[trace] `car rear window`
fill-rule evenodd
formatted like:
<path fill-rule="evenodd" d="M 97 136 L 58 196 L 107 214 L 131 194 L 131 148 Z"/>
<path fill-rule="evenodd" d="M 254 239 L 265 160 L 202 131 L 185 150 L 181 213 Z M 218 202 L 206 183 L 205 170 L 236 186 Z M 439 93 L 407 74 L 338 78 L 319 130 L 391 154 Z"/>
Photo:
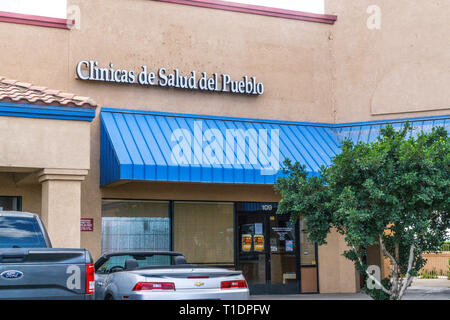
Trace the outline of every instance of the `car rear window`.
<path fill-rule="evenodd" d="M 152 254 L 148 255 L 122 255 L 112 256 L 99 267 L 97 271 L 99 273 L 110 273 L 116 271 L 121 271 L 125 266 L 125 261 L 128 259 L 137 259 L 138 267 L 157 266 L 167 266 L 174 265 L 174 258 L 172 255 L 160 254 Z"/>
<path fill-rule="evenodd" d="M 16 217 L 0 216 L 0 248 L 12 248 L 16 247 L 25 248 L 42 248 L 47 247 L 44 236 L 35 217 L 26 218 L 28 217 Z"/>

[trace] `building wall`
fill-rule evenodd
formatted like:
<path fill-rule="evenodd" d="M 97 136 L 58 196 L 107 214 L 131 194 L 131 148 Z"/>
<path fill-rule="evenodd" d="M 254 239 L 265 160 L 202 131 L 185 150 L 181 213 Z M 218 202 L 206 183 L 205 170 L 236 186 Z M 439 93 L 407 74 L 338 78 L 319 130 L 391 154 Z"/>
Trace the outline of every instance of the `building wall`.
<path fill-rule="evenodd" d="M 336 230 L 332 230 L 328 235 L 326 239 L 327 243 L 326 245 L 319 246 L 318 254 L 319 268 L 319 285 L 321 293 L 348 293 L 357 292 L 359 289 L 359 275 L 355 269 L 353 262 L 347 259 L 342 255 L 344 251 L 348 249 L 345 243 L 343 236 L 339 234 Z"/>
<path fill-rule="evenodd" d="M 68 56 L 70 47 L 69 44 L 69 31 L 61 29 L 50 28 L 46 28 L 21 24 L 5 23 L 0 23 L 0 41 L 2 49 L 0 53 L 0 58 L 2 62 L 0 71 L 3 77 L 20 81 L 32 83 L 41 86 L 46 86 L 53 89 L 68 90 L 70 81 L 73 81 L 73 77 L 69 77 L 69 73 Z"/>
<path fill-rule="evenodd" d="M 68 91 L 92 97 L 101 107 L 107 107 L 226 116 L 328 122 L 332 120 L 330 109 L 330 89 L 328 57 L 328 25 L 274 18 L 141 0 L 109 1 L 72 1 L 73 5 L 81 6 L 81 29 L 69 31 L 68 70 Z M 99 190 L 99 116 L 91 124 L 91 171 L 82 184 L 82 216 L 94 218 L 94 232 L 83 232 L 81 242 L 89 247 L 94 257 L 100 256 L 101 198 L 114 198 L 238 201 L 279 201 L 271 186 L 252 186 L 185 184 L 133 183 Z M 75 79 L 75 67 L 78 62 L 86 59 L 96 59 L 105 67 L 111 62 L 117 67 L 139 71 L 140 65 L 147 65 L 149 69 L 156 71 L 159 67 L 178 68 L 181 73 L 188 74 L 192 70 L 230 74 L 234 80 L 244 75 L 253 75 L 266 86 L 265 94 L 259 97 L 177 90 L 173 89 L 81 81 Z M 134 21 L 128 25 L 122 21 Z"/>
<path fill-rule="evenodd" d="M 332 88 L 333 92 L 332 107 L 335 122 L 340 123 L 345 122 L 400 118 L 448 114 L 450 109 L 450 61 L 449 57 L 450 47 L 450 30 L 447 23 L 450 12 L 450 2 L 446 1 L 370 0 L 354 1 L 346 0 L 342 1 L 326 0 L 325 12 L 338 15 L 338 20 L 330 31 L 330 49 L 333 63 Z M 368 26 L 376 26 L 374 18 L 379 8 L 379 29 L 369 29 Z"/>
<path fill-rule="evenodd" d="M 89 122 L 83 121 L 78 121 L 8 117 L 0 116 L 1 143 L 0 148 L 0 167 L 9 168 L 14 172 L 18 168 L 40 169 L 41 168 L 64 169 L 89 169 L 90 161 L 90 133 Z"/>
<path fill-rule="evenodd" d="M 427 260 L 426 264 L 425 265 L 422 269 L 421 271 L 426 271 L 430 272 L 434 270 L 435 270 L 438 276 L 449 276 L 450 278 L 450 252 L 448 251 L 443 251 L 445 252 L 433 253 L 429 253 L 423 254 L 423 258 Z"/>
<path fill-rule="evenodd" d="M 330 109 L 330 88 L 328 40 L 330 25 L 202 8 L 145 0 L 96 0 L 88 1 L 72 0 L 69 4 L 80 8 L 80 29 L 65 30 L 4 23 L 0 23 L 0 41 L 4 47 L 0 55 L 3 60 L 12 62 L 2 66 L 3 76 L 63 90 L 91 97 L 101 106 L 214 115 L 328 122 L 332 120 Z M 253 75 L 265 84 L 266 92 L 261 96 L 218 94 L 153 87 L 148 88 L 137 85 L 121 85 L 106 83 L 90 83 L 76 79 L 75 67 L 78 62 L 87 59 L 97 60 L 103 67 L 113 62 L 114 66 L 139 71 L 141 65 L 147 65 L 152 71 L 164 66 L 168 69 L 177 68 L 184 74 L 189 74 L 192 70 L 230 74 L 232 78 L 238 80 L 244 75 Z M 12 63 L 18 56 L 22 59 L 20 64 Z"/>
<path fill-rule="evenodd" d="M 331 121 L 329 105 L 330 89 L 328 58 L 328 35 L 330 26 L 305 22 L 202 8 L 145 0 L 112 0 L 78 1 L 70 2 L 81 7 L 81 28 L 70 32 L 70 49 L 68 54 L 70 90 L 94 98 L 102 106 L 174 112 L 241 117 L 284 119 L 311 121 Z M 255 76 L 264 83 L 266 90 L 262 96 L 216 94 L 194 91 L 172 90 L 165 88 L 102 84 L 74 80 L 76 63 L 86 59 L 97 59 L 103 66 L 113 62 L 115 66 L 139 71 L 140 65 L 147 65 L 150 70 L 178 68 L 182 74 L 189 74 L 192 70 L 230 74 L 233 79 L 239 79 L 246 74 Z"/>

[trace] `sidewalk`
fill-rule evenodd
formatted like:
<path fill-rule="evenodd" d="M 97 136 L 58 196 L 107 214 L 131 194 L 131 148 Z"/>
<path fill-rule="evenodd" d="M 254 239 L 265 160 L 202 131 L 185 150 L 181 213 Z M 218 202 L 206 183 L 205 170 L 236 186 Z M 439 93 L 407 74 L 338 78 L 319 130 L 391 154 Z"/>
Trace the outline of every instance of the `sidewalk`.
<path fill-rule="evenodd" d="M 450 300 L 450 280 L 441 278 L 439 279 L 414 279 L 414 280 L 410 288 L 408 288 L 403 299 L 406 300 Z M 369 296 L 363 293 L 331 293 L 329 294 L 305 294 L 283 295 L 255 295 L 250 297 L 251 300 L 372 300 Z"/>

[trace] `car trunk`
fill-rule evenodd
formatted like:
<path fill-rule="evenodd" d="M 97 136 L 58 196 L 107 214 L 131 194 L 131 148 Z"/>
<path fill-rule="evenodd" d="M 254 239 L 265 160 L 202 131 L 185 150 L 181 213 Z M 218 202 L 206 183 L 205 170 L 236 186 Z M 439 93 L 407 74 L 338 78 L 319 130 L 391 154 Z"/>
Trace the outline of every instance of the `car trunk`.
<path fill-rule="evenodd" d="M 193 289 L 216 289 L 221 288 L 221 282 L 234 280 L 241 275 L 241 271 L 234 271 L 223 269 L 213 269 L 209 268 L 206 270 L 203 268 L 193 268 L 173 269 L 134 271 L 141 276 L 146 277 L 148 282 L 156 281 L 161 282 L 172 282 L 176 283 L 176 290 Z"/>

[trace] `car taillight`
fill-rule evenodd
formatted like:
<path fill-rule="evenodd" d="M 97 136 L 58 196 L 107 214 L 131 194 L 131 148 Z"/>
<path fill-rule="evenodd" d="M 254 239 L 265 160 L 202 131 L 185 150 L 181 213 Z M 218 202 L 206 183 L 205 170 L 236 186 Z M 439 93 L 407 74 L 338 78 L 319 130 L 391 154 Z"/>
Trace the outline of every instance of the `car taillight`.
<path fill-rule="evenodd" d="M 174 283 L 168 282 L 138 282 L 133 289 L 133 291 L 139 291 L 158 290 L 163 290 L 174 291 L 175 287 Z"/>
<path fill-rule="evenodd" d="M 87 264 L 86 267 L 86 286 L 85 293 L 88 294 L 93 294 L 95 291 L 95 275 L 94 264 Z"/>
<path fill-rule="evenodd" d="M 221 289 L 225 289 L 240 288 L 247 288 L 247 284 L 245 280 L 236 280 L 234 281 L 222 281 L 221 284 Z"/>

